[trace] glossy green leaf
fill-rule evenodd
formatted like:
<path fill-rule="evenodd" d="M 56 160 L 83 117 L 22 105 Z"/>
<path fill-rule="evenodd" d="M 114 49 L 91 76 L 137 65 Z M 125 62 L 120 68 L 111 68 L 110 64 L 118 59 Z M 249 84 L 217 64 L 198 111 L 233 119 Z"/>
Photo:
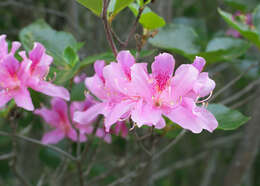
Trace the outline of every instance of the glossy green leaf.
<path fill-rule="evenodd" d="M 158 34 L 153 38 L 149 39 L 149 42 L 154 46 L 168 50 L 174 53 L 177 53 L 191 60 L 193 60 L 195 56 L 201 56 L 205 58 L 208 63 L 212 63 L 224 61 L 229 61 L 242 55 L 246 52 L 250 45 L 249 43 L 241 39 L 228 37 L 217 37 L 212 39 L 207 45 L 205 50 L 202 50 L 202 44 L 198 35 L 195 30 L 191 27 L 187 25 L 181 24 L 171 24 L 160 30 Z"/>
<path fill-rule="evenodd" d="M 165 23 L 164 19 L 152 11 L 149 7 L 145 7 L 143 11 L 139 20 L 139 22 L 144 28 L 152 30 L 152 29 L 156 29 L 164 26 L 165 24 Z M 137 16 L 139 11 L 139 5 L 135 3 L 133 3 L 129 5 L 130 10 L 134 13 L 135 16 Z"/>
<path fill-rule="evenodd" d="M 78 2 L 84 6 L 89 9 L 95 14 L 98 16 L 100 16 L 102 12 L 102 0 L 77 0 L 77 2 Z"/>
<path fill-rule="evenodd" d="M 137 0 L 138 5 L 141 7 L 143 7 L 143 6 L 148 4 L 152 1 L 150 0 Z"/>
<path fill-rule="evenodd" d="M 196 55 L 204 57 L 209 63 L 211 63 L 219 61 L 228 61 L 232 59 L 236 58 L 240 56 L 246 52 L 250 46 L 251 45 L 247 42 L 241 39 L 229 37 L 219 37 L 212 39 L 208 44 L 205 52 L 202 52 Z"/>
<path fill-rule="evenodd" d="M 256 29 L 250 28 L 251 27 L 239 21 L 235 20 L 232 19 L 232 14 L 226 12 L 220 9 L 218 9 L 218 11 L 222 17 L 229 25 L 230 26 L 234 29 L 238 31 L 241 35 L 253 43 L 259 48 L 260 48 L 260 35 L 257 31 Z"/>
<path fill-rule="evenodd" d="M 251 118 L 244 115 L 238 111 L 237 110 L 233 110 L 223 105 L 219 104 L 211 104 L 208 106 L 208 110 L 212 112 L 216 118 L 219 124 L 219 125 L 217 129 L 226 130 L 234 130 L 236 129 L 247 122 L 247 121 Z"/>
<path fill-rule="evenodd" d="M 73 85 L 70 96 L 71 96 L 71 100 L 74 101 L 80 101 L 84 100 L 85 96 L 84 97 L 84 92 L 86 89 L 84 82 L 80 82 L 82 83 L 75 84 Z"/>
<path fill-rule="evenodd" d="M 67 47 L 64 51 L 64 57 L 67 63 L 68 64 L 72 67 L 78 62 L 79 58 L 77 54 L 74 50 L 74 49 L 69 46 L 70 47 Z"/>
<path fill-rule="evenodd" d="M 112 14 L 111 15 L 112 17 L 116 15 L 121 11 L 126 8 L 129 4 L 130 4 L 135 0 L 111 0 L 108 8 L 108 12 Z"/>
<path fill-rule="evenodd" d="M 61 31 L 57 31 L 51 28 L 47 23 L 42 20 L 39 20 L 22 29 L 20 33 L 19 32 L 19 37 L 24 47 L 27 51 L 31 49 L 32 49 L 33 45 L 34 42 L 38 42 L 42 43 L 45 47 L 47 51 L 54 59 L 54 63 L 62 65 L 66 64 L 66 62 L 63 56 L 64 50 L 68 47 L 70 47 L 76 50 L 78 48 L 78 44 L 75 38 L 69 33 Z"/>
<path fill-rule="evenodd" d="M 170 24 L 165 27 L 159 30 L 159 33 L 153 38 L 149 39 L 149 42 L 154 46 L 161 48 L 166 49 L 170 51 L 175 52 L 188 58 L 192 60 L 193 56 L 200 52 L 200 46 L 197 44 L 199 40 L 199 37 L 195 31 L 190 27 L 183 25 Z"/>

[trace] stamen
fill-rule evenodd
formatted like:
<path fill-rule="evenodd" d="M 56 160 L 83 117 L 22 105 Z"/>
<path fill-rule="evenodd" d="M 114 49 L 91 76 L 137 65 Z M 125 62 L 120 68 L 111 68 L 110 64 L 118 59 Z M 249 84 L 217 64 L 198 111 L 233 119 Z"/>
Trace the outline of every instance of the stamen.
<path fill-rule="evenodd" d="M 133 123 L 133 126 L 128 130 L 131 131 L 137 126 L 136 123 Z"/>
<path fill-rule="evenodd" d="M 211 91 L 209 96 L 205 99 L 200 101 L 196 100 L 196 103 L 203 103 L 207 101 L 212 97 L 213 91 Z"/>

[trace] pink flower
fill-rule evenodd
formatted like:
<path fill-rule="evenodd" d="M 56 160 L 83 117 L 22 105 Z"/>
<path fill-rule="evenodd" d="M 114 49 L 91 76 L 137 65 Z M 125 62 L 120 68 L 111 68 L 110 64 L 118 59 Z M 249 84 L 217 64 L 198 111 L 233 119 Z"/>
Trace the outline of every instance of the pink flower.
<path fill-rule="evenodd" d="M 52 109 L 48 109 L 44 107 L 40 109 L 36 109 L 34 113 L 41 116 L 54 130 L 48 132 L 43 136 L 42 141 L 45 144 L 55 144 L 57 143 L 65 137 L 67 137 L 74 141 L 77 141 L 77 134 L 75 130 L 72 127 L 68 117 L 68 110 L 66 102 L 61 99 L 57 98 L 53 98 L 51 102 Z M 80 141 L 85 141 L 86 139 L 85 135 L 80 135 Z"/>
<path fill-rule="evenodd" d="M 209 78 L 207 73 L 201 72 L 206 62 L 203 58 L 197 57 L 192 65 L 181 65 L 176 71 L 173 77 L 173 73 L 175 62 L 172 55 L 165 53 L 159 55 L 155 57 L 155 61 L 152 65 L 152 72 L 150 75 L 147 70 L 147 63 L 136 63 L 132 55 L 126 51 L 121 51 L 117 57 L 118 64 L 113 62 L 104 67 L 104 62 L 98 60 L 95 64 L 95 70 L 96 74 L 90 78 L 86 78 L 86 85 L 89 90 L 100 99 L 100 103 L 85 112 L 79 112 L 75 113 L 74 120 L 81 124 L 90 120 L 99 114 L 103 114 L 105 118 L 105 127 L 107 132 L 113 124 L 131 117 L 138 127 L 145 125 L 152 126 L 159 129 L 166 126 L 163 116 L 167 117 L 184 128 L 190 130 L 195 133 L 201 132 L 202 129 L 213 131 L 218 125 L 216 120 L 213 115 L 203 108 L 195 106 L 200 97 L 207 96 L 214 89 L 215 85 L 214 81 Z"/>
<path fill-rule="evenodd" d="M 99 114 L 103 114 L 105 117 L 105 124 L 106 132 L 109 132 L 111 125 L 115 123 L 119 120 L 125 119 L 129 117 L 129 113 L 133 104 L 136 103 L 130 98 L 129 100 L 129 95 L 127 95 L 131 93 L 131 71 L 130 67 L 135 63 L 135 59 L 130 53 L 129 51 L 122 51 L 118 54 L 117 59 L 118 63 L 113 62 L 106 66 L 104 61 L 95 61 L 94 67 L 96 74 L 92 77 L 86 78 L 85 83 L 88 89 L 102 102 L 98 103 L 94 106 L 88 110 L 84 112 L 76 112 L 74 118 L 75 121 L 81 124 L 87 123 L 97 116 Z"/>
<path fill-rule="evenodd" d="M 111 133 L 113 133 L 117 135 L 117 136 L 121 135 L 123 138 L 127 138 L 126 137 L 128 134 L 128 129 L 126 125 L 125 121 L 118 121 L 115 126 L 114 131 L 113 129 Z"/>
<path fill-rule="evenodd" d="M 53 98 L 51 102 L 52 109 L 48 109 L 44 107 L 40 109 L 36 109 L 34 113 L 41 116 L 54 130 L 48 132 L 43 136 L 42 141 L 45 144 L 56 144 L 61 140 L 66 137 L 73 141 L 77 141 L 77 132 L 73 129 L 72 125 L 79 130 L 80 136 L 80 141 L 82 142 L 87 140 L 86 135 L 92 134 L 93 130 L 94 129 L 92 125 L 96 118 L 90 123 L 85 123 L 85 125 L 80 125 L 76 122 L 71 123 L 68 116 L 69 113 L 72 119 L 74 112 L 79 111 L 84 111 L 92 107 L 96 102 L 92 97 L 88 95 L 85 101 L 79 102 L 72 102 L 70 106 L 70 112 L 68 112 L 68 108 L 66 102 L 59 98 Z M 106 142 L 111 143 L 111 136 L 105 133 L 103 128 L 98 128 L 96 134 L 100 138 L 104 139 Z"/>
<path fill-rule="evenodd" d="M 10 54 L 14 55 L 16 51 L 20 48 L 21 44 L 18 42 L 12 42 L 12 46 L 10 52 L 8 52 L 8 43 L 6 41 L 6 35 L 0 35 L 0 64 L 2 60 L 9 54 Z"/>
<path fill-rule="evenodd" d="M 44 48 L 40 43 L 36 43 L 32 51 L 29 52 L 29 58 L 27 58 L 25 51 L 18 53 L 22 56 L 23 60 L 21 63 L 14 57 L 14 54 L 20 45 L 20 44 L 14 42 L 10 54 L 6 49 L 7 45 L 5 42 L 5 36 L 0 36 L 0 51 L 2 58 L 0 58 L 0 107 L 2 107 L 13 98 L 18 106 L 30 111 L 34 110 L 34 109 L 28 88 L 31 88 L 37 91 L 53 97 L 59 97 L 69 101 L 69 92 L 65 88 L 58 86 L 52 84 L 44 80 L 47 75 L 52 61 L 52 57 L 48 56 L 45 52 Z"/>

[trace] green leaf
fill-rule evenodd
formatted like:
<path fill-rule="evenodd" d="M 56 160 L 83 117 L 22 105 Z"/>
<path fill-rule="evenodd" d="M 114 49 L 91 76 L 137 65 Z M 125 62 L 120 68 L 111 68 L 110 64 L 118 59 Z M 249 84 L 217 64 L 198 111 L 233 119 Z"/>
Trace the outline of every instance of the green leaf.
<path fill-rule="evenodd" d="M 220 9 L 218 9 L 218 11 L 222 17 L 232 28 L 236 30 L 244 37 L 248 40 L 255 44 L 259 49 L 260 47 L 260 35 L 257 31 L 256 29 L 251 28 L 246 24 L 242 22 L 237 20 L 233 20 L 232 18 L 232 14 L 226 12 Z"/>
<path fill-rule="evenodd" d="M 95 14 L 98 16 L 100 16 L 102 12 L 102 0 L 77 0 L 77 2 L 78 2 L 84 6 L 89 9 Z"/>
<path fill-rule="evenodd" d="M 149 39 L 149 42 L 154 46 L 161 48 L 166 49 L 170 51 L 175 52 L 188 58 L 191 59 L 198 53 L 200 52 L 200 46 L 197 44 L 199 40 L 199 37 L 195 31 L 191 28 L 187 26 L 183 25 L 180 25 L 170 24 L 165 27 L 159 30 L 159 33 L 153 38 Z"/>
<path fill-rule="evenodd" d="M 149 42 L 154 46 L 168 50 L 179 54 L 191 60 L 193 60 L 195 56 L 201 56 L 205 58 L 208 63 L 213 63 L 223 61 L 229 61 L 240 56 L 244 54 L 250 46 L 250 44 L 242 39 L 227 37 L 218 37 L 214 38 L 208 43 L 205 51 L 202 50 L 202 44 L 198 35 L 192 27 L 182 24 L 171 24 L 160 30 L 158 34 L 153 38 L 149 39 Z"/>
<path fill-rule="evenodd" d="M 69 46 L 70 47 L 67 47 L 64 51 L 64 57 L 67 63 L 68 64 L 72 67 L 78 62 L 79 58 L 77 54 L 74 50 L 74 49 Z"/>
<path fill-rule="evenodd" d="M 247 122 L 247 121 L 251 118 L 243 115 L 243 114 L 236 110 L 233 110 L 223 105 L 219 104 L 211 104 L 208 106 L 208 110 L 212 112 L 216 118 L 219 124 L 218 128 L 216 129 L 225 130 L 234 130 L 236 129 Z"/>
<path fill-rule="evenodd" d="M 108 8 L 108 12 L 112 14 L 110 16 L 114 17 L 116 15 L 121 11 L 126 8 L 126 7 L 130 4 L 135 0 L 111 0 Z"/>
<path fill-rule="evenodd" d="M 68 47 L 70 47 L 76 50 L 78 48 L 78 44 L 75 38 L 69 33 L 68 33 L 61 31 L 57 31 L 51 28 L 47 23 L 42 20 L 39 20 L 22 29 L 20 33 L 19 32 L 19 37 L 25 49 L 28 51 L 33 48 L 33 43 L 35 42 L 39 42 L 44 45 L 48 53 L 53 57 L 54 57 L 54 63 L 62 65 L 66 64 L 66 62 L 63 56 L 64 50 Z"/>
<path fill-rule="evenodd" d="M 145 7 L 142 14 L 141 15 L 140 20 L 139 18 L 139 23 L 142 24 L 143 27 L 150 30 L 156 29 L 164 26 L 165 24 L 165 23 L 164 19 L 152 11 L 149 7 Z M 134 13 L 135 16 L 137 16 L 139 11 L 139 5 L 135 3 L 133 3 L 129 5 L 130 10 Z"/>
<path fill-rule="evenodd" d="M 150 0 L 137 0 L 138 5 L 141 7 L 143 7 L 143 6 L 148 4 L 152 1 Z"/>
<path fill-rule="evenodd" d="M 211 63 L 221 61 L 229 61 L 240 56 L 246 52 L 250 46 L 251 45 L 247 42 L 241 39 L 229 37 L 219 37 L 212 39 L 208 44 L 205 52 L 202 52 L 196 55 L 204 57 L 207 61 L 207 62 Z"/>

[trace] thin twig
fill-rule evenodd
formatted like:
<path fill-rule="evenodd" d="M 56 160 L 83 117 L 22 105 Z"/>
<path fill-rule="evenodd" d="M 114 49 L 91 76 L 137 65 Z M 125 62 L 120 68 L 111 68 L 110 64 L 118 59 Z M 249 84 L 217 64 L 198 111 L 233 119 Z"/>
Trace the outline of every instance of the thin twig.
<path fill-rule="evenodd" d="M 248 67 L 245 71 L 231 81 L 223 87 L 212 96 L 210 100 L 211 101 L 215 100 L 218 96 L 229 88 L 233 85 L 238 81 L 245 75 L 253 68 L 259 65 L 259 63 L 255 64 L 253 64 Z"/>
<path fill-rule="evenodd" d="M 43 144 L 41 141 L 34 139 L 24 136 L 17 134 L 16 133 L 15 137 L 19 138 L 32 143 L 37 144 L 41 146 L 47 147 L 53 150 L 74 161 L 77 159 L 70 154 L 55 146 L 51 145 Z M 0 135 L 3 136 L 12 136 L 12 134 L 6 132 L 0 131 Z"/>
<path fill-rule="evenodd" d="M 152 177 L 151 179 L 154 181 L 163 177 L 167 176 L 167 175 L 172 173 L 172 171 L 189 166 L 190 166 L 205 158 L 205 156 L 209 153 L 205 151 L 205 152 L 200 153 L 184 160 L 181 160 L 176 162 L 172 165 L 168 167 L 156 172 Z"/>
<path fill-rule="evenodd" d="M 129 42 L 129 41 L 135 32 L 136 31 L 139 20 L 143 12 L 144 8 L 145 7 L 140 7 L 138 13 L 138 14 L 133 25 L 131 30 L 123 46 L 126 48 Z"/>
<path fill-rule="evenodd" d="M 106 35 L 106 37 L 111 48 L 115 57 L 117 56 L 117 49 L 115 44 L 110 30 L 110 26 L 107 19 L 107 10 L 110 0 L 103 0 L 102 18 L 103 22 Z"/>
<path fill-rule="evenodd" d="M 184 128 L 177 137 L 164 148 L 160 151 L 154 155 L 153 160 L 155 160 L 159 158 L 159 157 L 165 153 L 170 149 L 176 144 L 180 141 L 181 138 L 185 135 L 186 131 Z"/>
<path fill-rule="evenodd" d="M 0 160 L 4 160 L 13 158 L 14 154 L 12 153 L 7 153 L 9 154 L 0 155 Z"/>
<path fill-rule="evenodd" d="M 243 95 L 247 93 L 253 89 L 256 85 L 260 84 L 260 79 L 258 79 L 252 82 L 244 88 L 232 96 L 231 96 L 226 99 L 220 102 L 223 104 L 227 104 L 233 101 L 234 101 L 239 98 Z"/>
<path fill-rule="evenodd" d="M 17 145 L 16 131 L 17 127 L 16 123 L 13 121 L 14 119 L 10 119 L 12 120 L 10 123 L 11 123 L 12 133 L 11 135 L 12 139 L 12 149 L 14 156 L 12 158 L 12 162 L 11 160 L 10 165 L 12 169 L 14 174 L 21 183 L 25 186 L 31 186 L 31 185 L 18 170 L 17 167 L 17 158 L 18 154 L 17 149 L 18 148 Z"/>

